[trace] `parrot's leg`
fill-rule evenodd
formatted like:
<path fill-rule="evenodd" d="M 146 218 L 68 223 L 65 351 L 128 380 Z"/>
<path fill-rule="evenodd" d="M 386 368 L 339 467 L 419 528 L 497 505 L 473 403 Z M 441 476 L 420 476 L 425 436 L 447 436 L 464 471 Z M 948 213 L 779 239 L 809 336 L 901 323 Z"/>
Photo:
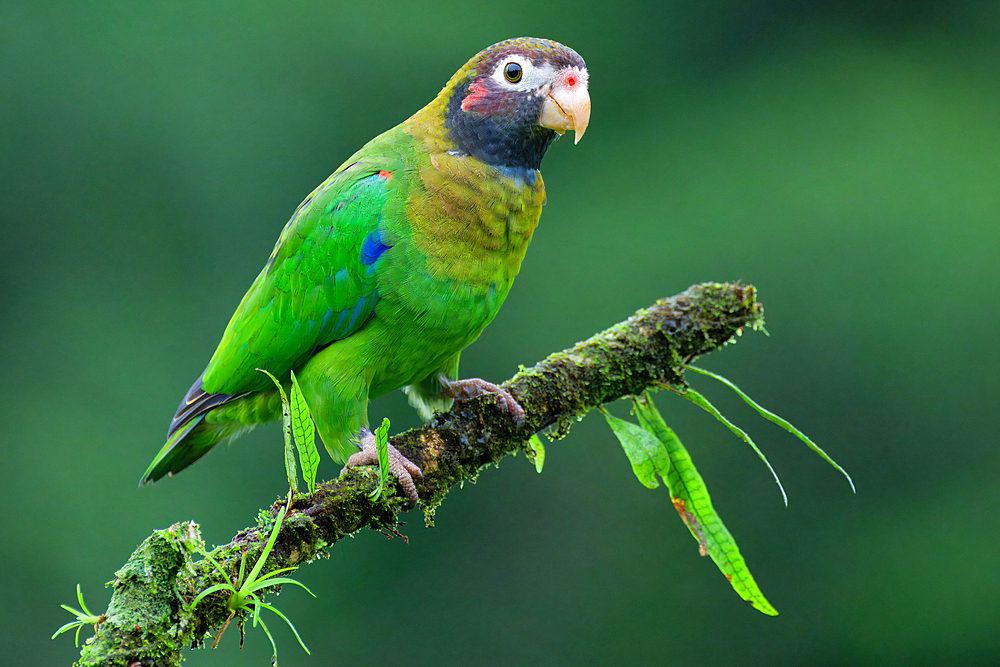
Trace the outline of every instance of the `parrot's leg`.
<path fill-rule="evenodd" d="M 411 501 L 416 504 L 419 500 L 413 478 L 423 476 L 420 468 L 407 459 L 393 446 L 389 443 L 388 450 L 389 471 L 397 479 Z M 359 443 L 363 450 L 350 456 L 346 462 L 346 467 L 354 467 L 366 465 L 378 465 L 377 438 L 367 427 L 361 427 Z"/>
<path fill-rule="evenodd" d="M 441 397 L 464 401 L 488 394 L 495 395 L 498 406 L 511 415 L 519 425 L 525 420 L 525 411 L 508 391 L 497 385 L 478 378 L 473 378 L 458 380 L 452 380 L 441 374 L 438 380 L 441 385 Z"/>

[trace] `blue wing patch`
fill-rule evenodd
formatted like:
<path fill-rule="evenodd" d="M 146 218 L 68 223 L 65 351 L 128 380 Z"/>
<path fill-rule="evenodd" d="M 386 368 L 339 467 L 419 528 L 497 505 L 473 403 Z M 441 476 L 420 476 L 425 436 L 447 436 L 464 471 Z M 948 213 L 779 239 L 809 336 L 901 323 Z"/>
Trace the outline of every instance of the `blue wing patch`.
<path fill-rule="evenodd" d="M 362 329 L 375 312 L 378 296 L 380 259 L 395 241 L 388 230 L 377 230 L 392 192 L 386 185 L 391 176 L 390 172 L 366 173 L 369 167 L 361 163 L 337 172 L 307 198 L 285 226 L 264 271 L 260 273 L 238 307 L 204 373 L 204 392 L 217 402 L 250 391 L 270 388 L 255 368 L 266 368 L 279 376 L 304 362 L 315 352 Z"/>
<path fill-rule="evenodd" d="M 360 263 L 367 266 L 373 264 L 383 253 L 391 247 L 383 242 L 381 234 L 379 230 L 375 229 L 367 235 L 362 244 L 360 254 Z"/>

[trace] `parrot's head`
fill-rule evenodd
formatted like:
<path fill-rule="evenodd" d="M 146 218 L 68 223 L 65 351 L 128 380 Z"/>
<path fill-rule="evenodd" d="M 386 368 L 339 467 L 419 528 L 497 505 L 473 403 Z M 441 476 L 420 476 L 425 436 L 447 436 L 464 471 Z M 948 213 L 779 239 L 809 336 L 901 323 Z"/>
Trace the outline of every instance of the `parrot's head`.
<path fill-rule="evenodd" d="M 573 50 L 551 40 L 519 38 L 500 42 L 479 53 L 455 74 L 442 93 L 448 96 L 445 125 L 459 150 L 496 166 L 537 169 L 548 147 L 557 134 L 573 129 L 577 143 L 583 135 L 589 122 L 591 104 L 588 89 L 588 71 L 582 58 Z"/>

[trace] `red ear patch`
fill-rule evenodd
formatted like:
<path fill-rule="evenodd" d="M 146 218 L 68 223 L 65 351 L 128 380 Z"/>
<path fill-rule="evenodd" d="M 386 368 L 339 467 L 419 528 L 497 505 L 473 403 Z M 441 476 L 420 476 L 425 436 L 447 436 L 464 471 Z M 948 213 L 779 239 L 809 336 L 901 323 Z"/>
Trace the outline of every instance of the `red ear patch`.
<path fill-rule="evenodd" d="M 469 89 L 469 93 L 464 99 L 461 105 L 462 111 L 468 111 L 482 101 L 488 93 L 485 87 L 478 80 L 470 85 Z"/>

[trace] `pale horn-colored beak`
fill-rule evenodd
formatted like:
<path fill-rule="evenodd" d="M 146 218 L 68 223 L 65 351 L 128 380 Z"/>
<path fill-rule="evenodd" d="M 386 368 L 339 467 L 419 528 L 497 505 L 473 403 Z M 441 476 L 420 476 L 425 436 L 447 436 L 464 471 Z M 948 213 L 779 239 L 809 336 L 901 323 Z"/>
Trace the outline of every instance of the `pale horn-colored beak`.
<path fill-rule="evenodd" d="M 539 125 L 553 130 L 560 134 L 571 129 L 575 132 L 575 144 L 580 141 L 589 123 L 591 104 L 588 89 L 588 76 L 586 70 L 582 71 L 575 67 L 571 67 L 560 72 L 552 89 L 544 101 L 538 121 Z"/>

